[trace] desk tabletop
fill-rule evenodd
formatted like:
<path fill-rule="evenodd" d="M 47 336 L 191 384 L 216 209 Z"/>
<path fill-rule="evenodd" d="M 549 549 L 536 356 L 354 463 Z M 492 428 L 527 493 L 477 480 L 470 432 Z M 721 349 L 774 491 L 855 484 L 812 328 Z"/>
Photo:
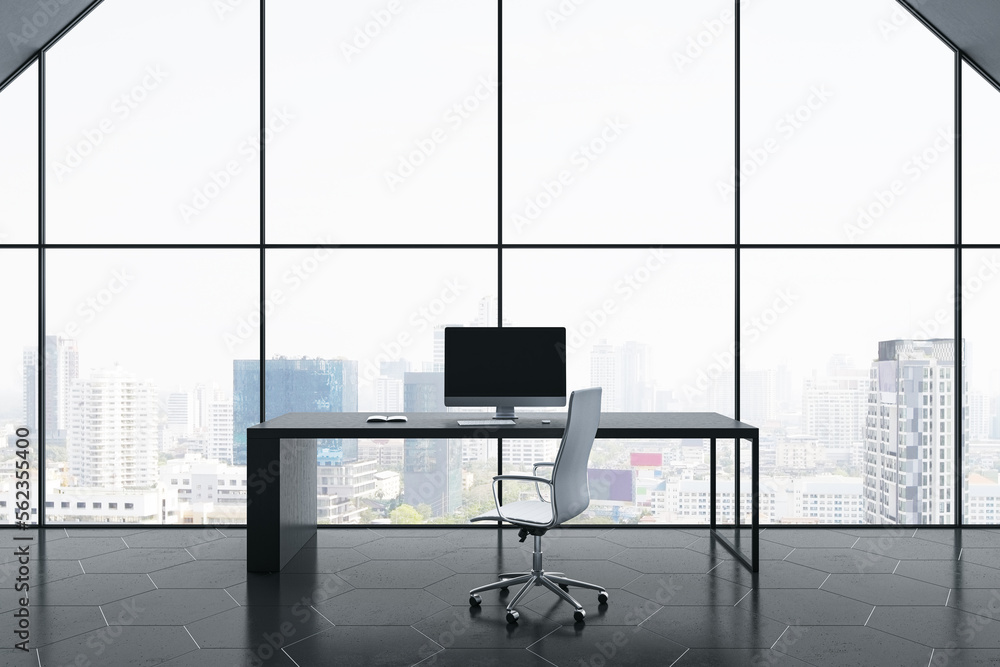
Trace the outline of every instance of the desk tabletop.
<path fill-rule="evenodd" d="M 371 413 L 288 413 L 247 429 L 248 441 L 278 438 L 364 438 L 371 439 L 400 438 L 560 438 L 565 428 L 566 412 L 528 412 L 524 411 L 515 425 L 459 426 L 458 420 L 484 420 L 493 418 L 493 412 L 393 413 L 407 415 L 408 422 L 365 422 Z M 713 412 L 668 412 L 662 413 L 602 412 L 597 438 L 661 438 L 666 439 L 689 438 L 754 438 L 758 436 L 758 428 Z M 542 424 L 543 419 L 551 420 L 549 424 Z"/>

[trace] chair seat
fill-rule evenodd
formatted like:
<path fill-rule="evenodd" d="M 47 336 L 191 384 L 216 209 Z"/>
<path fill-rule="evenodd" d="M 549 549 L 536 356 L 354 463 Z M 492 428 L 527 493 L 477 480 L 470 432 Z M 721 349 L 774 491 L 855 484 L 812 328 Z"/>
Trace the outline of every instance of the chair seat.
<path fill-rule="evenodd" d="M 551 503 L 540 501 L 518 501 L 513 503 L 503 505 L 503 512 L 511 523 L 518 525 L 518 520 L 528 521 L 534 524 L 548 524 L 552 518 Z M 494 509 L 471 519 L 471 521 L 502 520 L 497 511 Z"/>

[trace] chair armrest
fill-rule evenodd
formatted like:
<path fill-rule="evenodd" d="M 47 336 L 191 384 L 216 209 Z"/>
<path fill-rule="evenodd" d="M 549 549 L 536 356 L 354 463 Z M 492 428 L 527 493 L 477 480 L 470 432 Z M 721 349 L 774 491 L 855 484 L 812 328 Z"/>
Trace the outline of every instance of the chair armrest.
<path fill-rule="evenodd" d="M 538 482 L 542 482 L 547 484 L 551 484 L 550 480 L 543 477 L 537 476 L 521 475 L 512 474 L 508 475 L 500 475 L 492 477 L 494 481 L 503 480 L 519 481 Z"/>
<path fill-rule="evenodd" d="M 538 462 L 533 465 L 533 474 L 536 475 L 538 474 L 538 469 L 544 467 L 554 467 L 555 463 L 553 462 Z M 542 495 L 540 486 L 536 482 L 536 492 L 540 500 L 544 502 L 548 502 L 548 500 Z"/>
<path fill-rule="evenodd" d="M 522 475 L 499 475 L 493 477 L 493 482 L 492 487 L 497 514 L 508 523 L 515 523 L 518 525 L 529 525 L 544 528 L 551 526 L 555 518 L 555 513 L 554 508 L 550 508 L 552 512 L 552 517 L 548 523 L 541 523 L 519 520 L 515 522 L 508 518 L 503 512 L 497 491 L 497 482 L 502 480 L 535 482 L 537 490 L 537 483 L 543 483 L 552 486 L 552 481 L 541 477 Z"/>

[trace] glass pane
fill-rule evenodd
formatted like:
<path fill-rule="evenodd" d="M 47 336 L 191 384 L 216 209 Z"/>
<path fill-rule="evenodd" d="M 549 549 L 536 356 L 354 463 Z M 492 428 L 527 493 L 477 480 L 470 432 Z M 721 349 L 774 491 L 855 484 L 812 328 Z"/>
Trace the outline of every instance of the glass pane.
<path fill-rule="evenodd" d="M 963 524 L 1000 524 L 1000 493 L 998 445 L 1000 438 L 1000 357 L 996 344 L 996 333 L 1000 326 L 997 307 L 1000 302 L 1000 250 L 966 250 L 963 255 L 963 335 L 965 339 L 965 393 L 963 409 L 965 413 L 964 489 Z"/>
<path fill-rule="evenodd" d="M 50 250 L 47 256 L 47 324 L 55 358 L 72 360 L 64 374 L 47 375 L 47 392 L 66 397 L 66 409 L 56 417 L 64 423 L 62 443 L 49 438 L 46 452 L 50 478 L 48 520 L 54 522 L 154 523 L 159 524 L 244 523 L 246 519 L 246 465 L 233 465 L 232 372 L 234 357 L 259 348 L 258 302 L 259 256 L 255 251 Z"/>
<path fill-rule="evenodd" d="M 744 344 L 741 371 L 741 399 L 746 418 L 761 428 L 761 522 L 872 524 L 940 524 L 954 521 L 953 472 L 954 385 L 953 254 L 949 251 L 870 250 L 864 251 L 815 250 L 811 251 L 752 250 L 743 252 L 741 289 Z"/>
<path fill-rule="evenodd" d="M 503 2 L 504 70 L 503 235 L 506 243 L 733 242 L 734 199 L 719 192 L 734 160 L 735 20 L 732 1 L 668 2 L 637 0 L 590 4 L 563 3 L 556 7 L 530 0 Z"/>
<path fill-rule="evenodd" d="M 953 241 L 954 171 L 953 53 L 919 23 L 892 32 L 884 29 L 900 6 L 892 0 L 846 0 L 835 5 L 797 0 L 775 0 L 746 4 L 742 15 L 741 90 L 741 205 L 742 241 L 749 243 L 945 243 Z"/>
<path fill-rule="evenodd" d="M 496 326 L 496 252 L 481 250 L 317 250 L 278 250 L 267 253 L 268 320 L 266 382 L 268 419 L 290 411 L 358 411 L 376 414 L 443 410 L 443 327 L 449 325 Z M 343 439 L 320 441 L 318 459 L 320 523 L 461 523 L 492 506 L 491 477 L 496 474 L 496 442 L 479 440 L 385 440 Z M 237 415 L 237 430 L 256 422 L 255 403 L 260 388 L 256 362 L 249 353 L 234 364 L 235 403 L 248 406 L 245 419 Z"/>
<path fill-rule="evenodd" d="M 4 326 L 0 328 L 0 424 L 2 428 L 0 448 L 0 465 L 6 473 L 0 487 L 0 524 L 11 524 L 24 519 L 27 524 L 37 523 L 37 502 L 41 490 L 38 483 L 38 408 L 37 253 L 33 251 L 4 249 L 0 253 L 0 283 L 6 285 L 4 309 L 6 314 Z M 18 497 L 18 491 L 27 492 L 28 507 L 19 507 L 25 496 Z M 46 399 L 49 406 L 58 398 L 48 395 Z"/>
<path fill-rule="evenodd" d="M 1000 211 L 996 199 L 996 185 L 1000 180 L 1000 163 L 996 158 L 1000 148 L 1000 128 L 995 121 L 1000 115 L 1000 92 L 968 66 L 963 64 L 962 87 L 963 140 L 962 153 L 962 207 L 963 243 L 996 243 L 1000 237 Z"/>
<path fill-rule="evenodd" d="M 267 108 L 286 108 L 294 117 L 292 129 L 269 145 L 266 164 L 268 241 L 274 243 L 314 242 L 336 225 L 337 242 L 435 243 L 496 242 L 498 135 L 498 3 L 487 0 L 459 0 L 331 2 L 267 2 Z"/>
<path fill-rule="evenodd" d="M 228 12 L 220 12 L 224 3 L 207 3 L 196 0 L 106 0 L 52 48 L 47 59 L 46 97 L 47 240 L 54 243 L 256 243 L 259 239 L 259 96 L 259 2 L 246 0 Z M 280 108 L 272 110 L 267 124 L 275 133 L 289 123 Z"/>
<path fill-rule="evenodd" d="M 38 216 L 38 64 L 32 64 L 4 89 L 0 93 L 0 142 L 2 142 L 4 159 L 0 161 L 0 244 L 27 243 L 37 243 Z"/>
<path fill-rule="evenodd" d="M 732 252 L 700 250 L 556 250 L 527 249 L 504 251 L 504 322 L 514 326 L 566 326 L 568 389 L 602 386 L 602 411 L 715 411 L 732 417 L 735 406 L 733 394 L 734 264 Z M 707 494 L 708 441 L 669 441 L 598 439 L 590 459 L 592 505 L 579 521 L 602 523 L 691 522 L 685 511 L 678 514 L 669 494 L 676 492 L 682 478 L 702 480 Z M 504 439 L 504 472 L 530 472 L 533 462 L 551 460 L 559 441 Z M 535 493 L 531 486 L 504 485 L 505 502 Z"/>

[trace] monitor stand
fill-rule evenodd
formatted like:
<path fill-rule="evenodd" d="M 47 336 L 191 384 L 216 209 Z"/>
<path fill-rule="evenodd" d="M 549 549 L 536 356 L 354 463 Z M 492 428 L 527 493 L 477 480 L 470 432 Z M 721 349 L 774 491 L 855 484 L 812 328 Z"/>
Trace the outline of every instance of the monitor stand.
<path fill-rule="evenodd" d="M 497 406 L 495 416 L 494 414 L 493 419 L 502 419 L 504 420 L 519 419 L 515 413 L 515 406 Z"/>

